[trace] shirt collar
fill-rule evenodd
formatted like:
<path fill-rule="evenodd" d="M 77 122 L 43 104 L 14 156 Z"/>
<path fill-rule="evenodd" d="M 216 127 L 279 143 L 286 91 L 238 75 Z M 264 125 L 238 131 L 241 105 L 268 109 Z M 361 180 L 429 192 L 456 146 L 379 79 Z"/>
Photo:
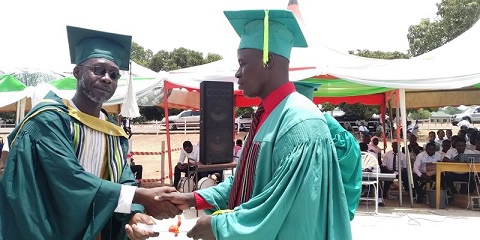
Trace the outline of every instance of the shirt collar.
<path fill-rule="evenodd" d="M 292 93 L 296 91 L 295 88 L 294 84 L 291 82 L 287 82 L 273 91 L 264 99 L 262 103 L 266 113 L 268 114 L 272 112 L 275 107 L 287 96 Z"/>

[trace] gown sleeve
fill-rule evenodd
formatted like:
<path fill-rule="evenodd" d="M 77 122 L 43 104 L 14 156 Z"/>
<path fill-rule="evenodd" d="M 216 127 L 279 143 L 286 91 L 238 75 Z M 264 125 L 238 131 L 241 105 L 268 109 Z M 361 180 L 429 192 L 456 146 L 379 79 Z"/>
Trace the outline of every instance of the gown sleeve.
<path fill-rule="evenodd" d="M 346 197 L 351 221 L 353 219 L 360 200 L 362 185 L 362 164 L 360 148 L 358 142 L 353 135 L 346 130 L 332 117 L 328 114 L 324 114 L 326 121 L 334 142 L 336 150 Z"/>
<path fill-rule="evenodd" d="M 58 111 L 43 111 L 32 118 L 22 123 L 23 127 L 18 131 L 14 139 L 3 178 L 0 185 L 0 203 L 2 207 L 1 214 L 0 230 L 5 239 L 95 239 L 108 220 L 111 218 L 118 201 L 121 185 L 97 177 L 84 171 L 77 161 L 71 142 L 69 120 L 68 114 Z"/>
<path fill-rule="evenodd" d="M 206 209 L 204 212 L 212 214 L 215 210 L 228 209 L 228 203 L 233 182 L 233 178 L 234 177 L 230 176 L 226 178 L 222 182 L 216 186 L 196 191 L 205 201 L 213 207 L 212 209 Z"/>

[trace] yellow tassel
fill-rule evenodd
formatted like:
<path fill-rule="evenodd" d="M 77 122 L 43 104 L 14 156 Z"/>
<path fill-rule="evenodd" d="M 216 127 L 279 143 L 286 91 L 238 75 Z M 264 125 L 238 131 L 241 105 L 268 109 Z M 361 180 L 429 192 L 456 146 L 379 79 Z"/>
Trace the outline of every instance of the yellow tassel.
<path fill-rule="evenodd" d="M 212 215 L 212 216 L 219 215 L 221 214 L 234 212 L 234 210 L 219 210 L 215 211 Z"/>
<path fill-rule="evenodd" d="M 268 62 L 269 44 L 269 10 L 265 10 L 264 25 L 264 35 L 263 54 L 263 62 L 264 66 L 266 66 Z"/>

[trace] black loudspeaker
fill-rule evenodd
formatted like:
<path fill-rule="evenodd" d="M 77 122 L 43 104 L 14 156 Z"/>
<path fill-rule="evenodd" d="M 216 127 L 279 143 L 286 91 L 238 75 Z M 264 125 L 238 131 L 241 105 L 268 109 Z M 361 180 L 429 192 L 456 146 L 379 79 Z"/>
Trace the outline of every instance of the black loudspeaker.
<path fill-rule="evenodd" d="M 234 104 L 233 83 L 229 82 L 221 82 L 203 81 L 200 85 L 200 108 L 201 112 L 200 119 L 200 162 L 207 165 L 212 164 L 229 163 L 233 161 L 234 117 Z"/>

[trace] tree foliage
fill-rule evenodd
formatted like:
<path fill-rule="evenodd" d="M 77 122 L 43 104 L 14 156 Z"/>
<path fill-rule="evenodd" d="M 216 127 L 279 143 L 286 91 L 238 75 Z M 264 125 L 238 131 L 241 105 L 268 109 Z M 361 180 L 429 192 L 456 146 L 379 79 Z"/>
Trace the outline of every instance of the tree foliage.
<path fill-rule="evenodd" d="M 479 19 L 480 13 L 480 0 L 443 0 L 437 4 L 437 19 L 433 20 L 427 19 L 422 19 L 419 24 L 410 26 L 408 30 L 407 36 L 409 43 L 409 53 L 413 56 L 417 56 L 430 51 L 441 46 L 457 37 L 467 30 Z"/>
<path fill-rule="evenodd" d="M 133 42 L 132 45 L 131 55 L 131 59 L 135 62 L 156 72 L 161 71 L 169 71 L 184 68 L 200 65 L 220 60 L 223 59 L 221 55 L 214 53 L 208 53 L 204 59 L 203 53 L 189 49 L 181 47 L 177 48 L 170 52 L 165 50 L 161 50 L 154 54 L 152 50 L 146 49 L 142 46 L 135 42 Z"/>
<path fill-rule="evenodd" d="M 444 112 L 451 115 L 459 114 L 463 112 L 464 111 L 458 108 L 449 106 L 445 108 Z"/>
<path fill-rule="evenodd" d="M 249 115 L 253 115 L 254 111 L 255 110 L 251 107 L 240 107 L 235 109 L 235 113 L 236 117 L 238 117 L 246 114 Z"/>
<path fill-rule="evenodd" d="M 320 107 L 319 107 L 322 112 L 327 112 L 332 111 L 338 106 L 330 103 L 322 103 Z"/>
<path fill-rule="evenodd" d="M 217 61 L 222 59 L 223 57 L 221 55 L 213 53 L 208 53 L 206 57 L 205 58 L 204 62 L 205 64 L 208 63 Z"/>
<path fill-rule="evenodd" d="M 139 107 L 139 108 L 140 113 L 144 119 L 139 119 L 139 121 L 143 120 L 148 121 L 152 121 L 156 120 L 161 121 L 164 117 L 164 110 L 162 107 L 152 106 L 146 106 L 142 107 Z M 169 116 L 177 115 L 184 110 L 178 109 L 170 109 L 168 110 Z"/>
<path fill-rule="evenodd" d="M 149 49 L 145 49 L 137 43 L 135 42 L 132 43 L 131 55 L 131 59 L 135 62 L 140 65 L 148 68 L 153 56 L 153 51 Z"/>
<path fill-rule="evenodd" d="M 357 49 L 356 51 L 350 50 L 349 53 L 350 54 L 368 58 L 383 59 L 391 60 L 392 59 L 407 59 L 411 57 L 408 54 L 397 51 L 393 52 L 373 51 L 364 49 L 364 50 Z"/>
<path fill-rule="evenodd" d="M 411 110 L 409 114 L 410 118 L 412 118 L 414 120 L 429 119 L 431 116 L 431 112 L 429 110 L 422 108 L 419 109 Z"/>
<path fill-rule="evenodd" d="M 181 47 L 182 48 L 177 48 L 170 52 L 163 50 L 156 53 L 152 58 L 149 65 L 149 68 L 156 72 L 161 71 L 169 71 L 184 68 L 205 64 L 210 62 L 215 61 L 222 59 L 220 55 L 212 53 L 207 54 L 207 56 L 203 59 L 203 54 L 200 52 Z"/>
<path fill-rule="evenodd" d="M 349 116 L 354 117 L 361 119 L 369 119 L 371 118 L 373 114 L 379 114 L 380 112 L 380 107 L 378 106 L 373 106 L 365 105 L 360 103 L 350 104 L 345 103 L 341 103 L 338 105 L 341 110 L 345 112 L 345 116 Z"/>

